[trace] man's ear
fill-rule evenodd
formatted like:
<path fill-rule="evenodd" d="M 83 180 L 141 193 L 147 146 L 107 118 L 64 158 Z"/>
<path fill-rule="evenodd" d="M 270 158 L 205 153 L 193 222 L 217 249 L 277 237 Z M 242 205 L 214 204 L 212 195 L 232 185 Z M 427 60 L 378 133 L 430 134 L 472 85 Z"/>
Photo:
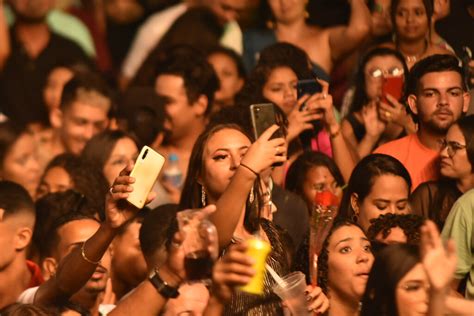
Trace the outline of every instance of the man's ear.
<path fill-rule="evenodd" d="M 413 114 L 418 115 L 417 104 L 417 98 L 414 94 L 410 94 L 407 99 L 408 105 L 412 113 L 415 113 Z"/>
<path fill-rule="evenodd" d="M 58 108 L 53 108 L 49 114 L 49 118 L 51 126 L 55 129 L 57 129 L 61 127 L 63 122 L 63 114 L 62 110 Z"/>
<path fill-rule="evenodd" d="M 350 202 L 351 206 L 354 211 L 355 215 L 358 216 L 360 211 L 359 201 L 358 196 L 356 193 L 352 193 L 351 197 L 350 198 Z"/>
<path fill-rule="evenodd" d="M 196 101 L 193 104 L 194 111 L 197 116 L 204 116 L 209 105 L 209 101 L 206 95 L 200 95 Z"/>
<path fill-rule="evenodd" d="M 16 232 L 16 234 L 14 238 L 14 247 L 17 251 L 21 251 L 28 247 L 31 242 L 32 236 L 32 229 L 28 227 L 20 227 Z"/>
<path fill-rule="evenodd" d="M 462 112 L 465 113 L 467 113 L 468 109 L 469 109 L 471 97 L 469 92 L 464 92 L 463 95 L 463 108 Z"/>
<path fill-rule="evenodd" d="M 56 260 L 52 257 L 47 257 L 43 260 L 42 265 L 42 270 L 44 279 L 47 280 L 54 276 L 56 274 L 57 268 L 57 264 Z"/>

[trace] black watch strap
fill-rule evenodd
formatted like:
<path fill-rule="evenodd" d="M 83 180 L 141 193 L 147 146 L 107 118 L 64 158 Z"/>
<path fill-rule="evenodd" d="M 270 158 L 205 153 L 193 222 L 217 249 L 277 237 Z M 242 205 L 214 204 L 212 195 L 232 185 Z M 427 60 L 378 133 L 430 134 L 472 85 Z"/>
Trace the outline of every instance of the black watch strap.
<path fill-rule="evenodd" d="M 151 283 L 162 296 L 166 298 L 174 298 L 178 297 L 180 293 L 179 293 L 178 289 L 169 285 L 164 281 L 163 281 L 158 272 L 156 269 L 150 274 L 148 279 Z"/>

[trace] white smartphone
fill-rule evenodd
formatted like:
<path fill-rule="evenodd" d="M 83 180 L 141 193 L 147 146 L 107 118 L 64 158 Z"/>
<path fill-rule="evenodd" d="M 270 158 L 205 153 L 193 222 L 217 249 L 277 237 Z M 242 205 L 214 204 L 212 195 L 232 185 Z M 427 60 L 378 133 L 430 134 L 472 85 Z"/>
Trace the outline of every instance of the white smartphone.
<path fill-rule="evenodd" d="M 129 195 L 127 199 L 128 202 L 140 209 L 143 208 L 146 202 L 148 195 L 153 187 L 164 164 L 165 158 L 148 146 L 144 146 L 141 151 L 130 174 L 130 176 L 135 178 L 135 182 L 132 184 L 133 190 Z"/>

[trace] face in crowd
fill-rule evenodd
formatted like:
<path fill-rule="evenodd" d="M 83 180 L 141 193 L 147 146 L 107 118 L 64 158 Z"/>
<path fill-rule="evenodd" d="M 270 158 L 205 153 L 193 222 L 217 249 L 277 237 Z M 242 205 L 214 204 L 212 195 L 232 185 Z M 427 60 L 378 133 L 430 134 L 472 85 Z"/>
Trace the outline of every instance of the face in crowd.
<path fill-rule="evenodd" d="M 295 106 L 297 101 L 297 89 L 296 89 L 298 78 L 295 72 L 290 67 L 277 67 L 271 71 L 263 87 L 262 95 L 267 99 L 276 105 L 288 116 Z"/>
<path fill-rule="evenodd" d="M 445 134 L 451 125 L 459 119 L 463 113 L 467 112 L 470 98 L 469 93 L 464 91 L 461 76 L 457 71 L 442 71 L 440 72 L 433 72 L 427 73 L 420 78 L 416 95 L 412 94 L 408 96 L 408 103 L 412 112 L 416 114 L 423 127 L 435 134 Z"/>
<path fill-rule="evenodd" d="M 357 304 L 361 299 L 364 292 L 368 277 L 374 258 L 371 249 L 370 243 L 364 233 L 358 226 L 347 224 L 336 228 L 329 237 L 326 250 L 327 258 L 327 293 L 330 300 L 345 301 L 351 305 Z"/>
<path fill-rule="evenodd" d="M 212 200 L 217 200 L 227 187 L 240 164 L 241 159 L 245 154 L 250 146 L 251 142 L 246 135 L 236 129 L 224 128 L 213 134 L 208 140 L 205 146 L 203 154 L 203 170 L 199 180 Z"/>

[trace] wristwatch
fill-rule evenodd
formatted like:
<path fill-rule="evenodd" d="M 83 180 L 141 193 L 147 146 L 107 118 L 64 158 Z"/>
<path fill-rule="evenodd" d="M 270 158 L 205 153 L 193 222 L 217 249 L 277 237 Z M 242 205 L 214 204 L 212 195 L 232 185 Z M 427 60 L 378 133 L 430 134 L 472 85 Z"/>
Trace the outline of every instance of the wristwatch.
<path fill-rule="evenodd" d="M 178 297 L 180 293 L 179 292 L 177 288 L 170 286 L 167 282 L 163 281 L 159 274 L 157 269 L 155 269 L 149 274 L 148 279 L 151 283 L 162 296 L 168 299 L 170 298 L 174 298 Z"/>

